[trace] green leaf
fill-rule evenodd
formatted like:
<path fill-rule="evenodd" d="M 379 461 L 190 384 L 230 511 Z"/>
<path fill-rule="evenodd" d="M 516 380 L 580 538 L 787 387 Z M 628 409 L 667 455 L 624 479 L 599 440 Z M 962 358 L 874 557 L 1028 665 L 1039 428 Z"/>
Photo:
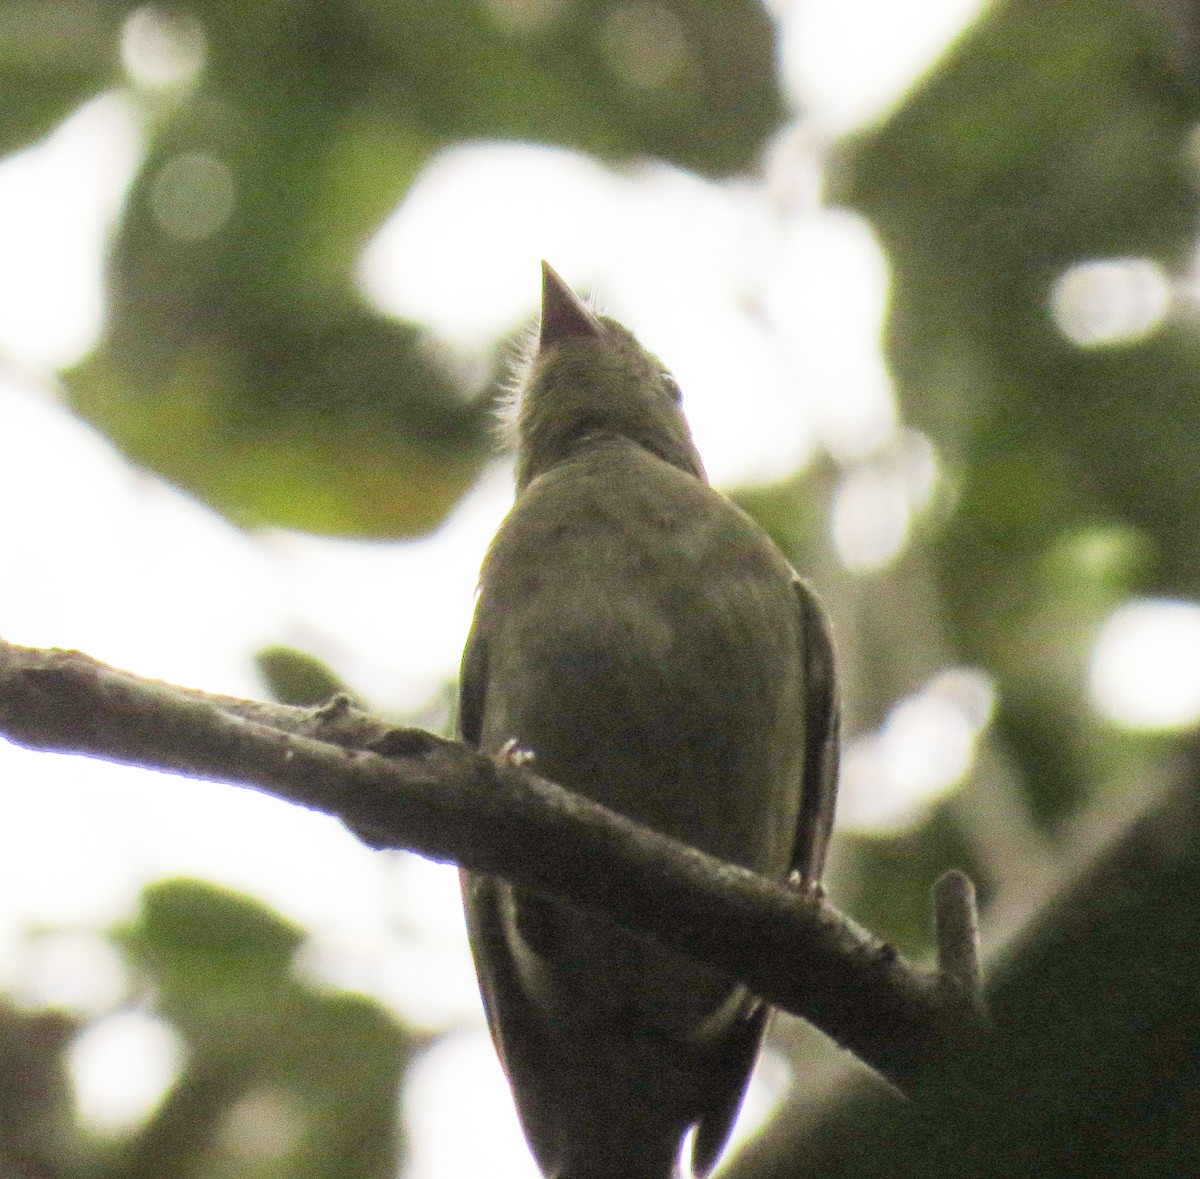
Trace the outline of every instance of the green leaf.
<path fill-rule="evenodd" d="M 0 156 L 22 148 L 46 135 L 81 103 L 120 80 L 117 36 L 126 12 L 135 5 L 87 3 L 83 0 L 10 0 L 0 5 Z"/>
<path fill-rule="evenodd" d="M 274 645 L 261 650 L 254 656 L 257 670 L 267 685 L 270 697 L 278 702 L 302 707 L 319 705 L 339 694 L 349 694 L 349 690 L 342 680 L 323 662 L 310 654 L 285 645 Z"/>
<path fill-rule="evenodd" d="M 398 1117 L 398 1091 L 405 1067 L 420 1042 L 370 998 L 317 989 L 296 974 L 293 959 L 303 939 L 301 931 L 254 900 L 199 881 L 169 879 L 146 889 L 138 918 L 117 936 L 158 1009 L 185 1038 L 184 1070 L 146 1127 L 123 1145 L 118 1173 L 123 1175 L 202 1174 L 215 1177 L 260 1175 L 281 1179 L 322 1179 L 393 1176 L 404 1144 Z M 251 1151 L 243 1145 L 249 1122 Z"/>

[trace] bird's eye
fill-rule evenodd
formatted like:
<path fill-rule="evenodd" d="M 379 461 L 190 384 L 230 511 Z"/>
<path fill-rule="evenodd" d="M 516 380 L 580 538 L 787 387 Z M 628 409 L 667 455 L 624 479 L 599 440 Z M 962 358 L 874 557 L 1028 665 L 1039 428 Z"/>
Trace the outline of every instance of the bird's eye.
<path fill-rule="evenodd" d="M 663 387 L 676 405 L 680 405 L 682 401 L 682 393 L 678 383 L 672 374 L 664 371 L 661 375 L 661 379 Z"/>

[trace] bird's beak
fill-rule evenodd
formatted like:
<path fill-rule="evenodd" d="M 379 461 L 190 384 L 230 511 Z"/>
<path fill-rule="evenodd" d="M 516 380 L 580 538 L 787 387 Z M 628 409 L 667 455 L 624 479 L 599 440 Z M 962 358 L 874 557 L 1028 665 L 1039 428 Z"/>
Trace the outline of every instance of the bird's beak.
<path fill-rule="evenodd" d="M 570 336 L 597 337 L 601 332 L 601 325 L 595 316 L 548 263 L 542 261 L 543 277 L 541 319 L 539 346 L 543 349 Z"/>

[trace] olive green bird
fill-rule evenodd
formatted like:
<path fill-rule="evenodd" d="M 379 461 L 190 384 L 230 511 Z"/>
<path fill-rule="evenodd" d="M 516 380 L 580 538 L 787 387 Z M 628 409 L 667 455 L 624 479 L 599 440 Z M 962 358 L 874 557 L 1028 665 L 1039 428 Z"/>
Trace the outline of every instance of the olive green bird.
<path fill-rule="evenodd" d="M 836 692 L 829 630 L 817 599 L 760 527 L 708 483 L 670 374 L 623 326 L 585 307 L 545 263 L 540 335 L 516 401 L 517 496 L 483 563 L 477 607 L 461 670 L 461 738 L 493 754 L 512 747 L 533 754 L 536 772 L 657 830 L 770 877 L 815 888 L 822 873 L 834 810 L 838 749 Z M 489 1024 L 532 1150 L 547 1179 L 665 1179 L 678 1173 L 682 1138 L 695 1127 L 690 1167 L 703 1176 L 725 1145 L 761 1042 L 769 1009 L 741 984 L 600 917 L 521 891 L 494 877 L 462 873 L 469 935 Z"/>

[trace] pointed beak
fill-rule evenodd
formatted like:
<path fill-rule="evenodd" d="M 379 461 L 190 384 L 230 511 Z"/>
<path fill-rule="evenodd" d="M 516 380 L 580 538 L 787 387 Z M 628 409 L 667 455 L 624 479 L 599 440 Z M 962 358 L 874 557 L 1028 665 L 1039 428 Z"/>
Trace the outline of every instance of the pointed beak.
<path fill-rule="evenodd" d="M 543 349 L 570 336 L 598 337 L 602 327 L 597 319 L 549 264 L 543 260 L 542 306 L 539 347 Z"/>

